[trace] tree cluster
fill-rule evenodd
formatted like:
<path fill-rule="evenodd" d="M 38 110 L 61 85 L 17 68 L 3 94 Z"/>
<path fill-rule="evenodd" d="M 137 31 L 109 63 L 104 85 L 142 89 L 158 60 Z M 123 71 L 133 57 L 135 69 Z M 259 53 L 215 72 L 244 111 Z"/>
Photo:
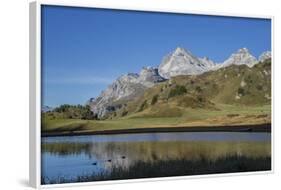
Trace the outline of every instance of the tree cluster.
<path fill-rule="evenodd" d="M 53 110 L 49 112 L 45 113 L 46 114 L 51 117 L 56 118 L 75 119 L 97 119 L 91 110 L 89 105 L 84 106 L 80 105 L 75 105 L 63 104 Z"/>

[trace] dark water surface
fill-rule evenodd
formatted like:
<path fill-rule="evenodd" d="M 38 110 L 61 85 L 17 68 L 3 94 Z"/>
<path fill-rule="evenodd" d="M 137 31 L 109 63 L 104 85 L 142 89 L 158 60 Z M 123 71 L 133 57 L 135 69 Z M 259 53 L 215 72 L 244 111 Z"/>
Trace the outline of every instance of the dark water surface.
<path fill-rule="evenodd" d="M 52 180 L 60 177 L 67 178 L 74 178 L 78 176 L 110 171 L 112 167 L 122 167 L 126 168 L 138 161 L 152 162 L 158 160 L 181 159 L 195 160 L 203 157 L 210 160 L 215 160 L 222 157 L 233 156 L 237 155 L 255 158 L 265 157 L 271 155 L 271 133 L 237 132 L 182 132 L 178 133 L 155 133 L 133 134 L 103 135 L 76 136 L 58 137 L 42 137 L 42 176 L 46 179 Z"/>

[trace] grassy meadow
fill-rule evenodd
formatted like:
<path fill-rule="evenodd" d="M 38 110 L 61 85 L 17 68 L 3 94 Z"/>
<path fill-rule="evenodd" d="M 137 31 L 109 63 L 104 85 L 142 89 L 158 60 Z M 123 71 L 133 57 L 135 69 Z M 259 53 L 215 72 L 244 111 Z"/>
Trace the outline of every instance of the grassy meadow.
<path fill-rule="evenodd" d="M 88 132 L 109 130 L 130 129 L 142 128 L 173 127 L 209 126 L 217 126 L 250 125 L 269 123 L 271 123 L 271 105 L 255 106 L 248 106 L 220 104 L 216 106 L 220 109 L 197 109 L 187 108 L 176 111 L 178 107 L 172 107 L 169 109 L 157 109 L 167 113 L 161 113 L 161 116 L 157 115 L 160 113 L 153 114 L 153 111 L 149 110 L 144 110 L 144 112 L 132 114 L 121 118 L 116 118 L 104 120 L 92 120 L 52 118 L 47 116 L 42 117 L 42 133 L 61 132 Z"/>

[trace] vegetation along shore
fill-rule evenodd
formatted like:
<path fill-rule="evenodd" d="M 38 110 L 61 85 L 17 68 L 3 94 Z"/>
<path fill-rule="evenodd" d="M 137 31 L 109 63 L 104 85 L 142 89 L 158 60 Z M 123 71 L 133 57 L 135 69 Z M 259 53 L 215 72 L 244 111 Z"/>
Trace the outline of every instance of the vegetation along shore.
<path fill-rule="evenodd" d="M 63 176 L 60 176 L 54 179 L 49 179 L 42 176 L 42 184 L 68 183 L 73 182 L 81 182 L 100 181 L 109 180 L 132 179 L 140 178 L 163 177 L 195 175 L 209 174 L 230 173 L 241 172 L 260 171 L 264 171 L 271 170 L 271 157 L 266 157 L 252 158 L 240 156 L 230 156 L 217 159 L 218 160 L 213 161 L 203 158 L 196 160 L 174 159 L 176 160 L 161 160 L 153 162 L 144 162 L 140 161 L 135 163 L 128 168 L 118 167 L 113 167 L 109 172 L 94 173 L 86 175 L 79 176 L 74 178 L 67 178 Z"/>

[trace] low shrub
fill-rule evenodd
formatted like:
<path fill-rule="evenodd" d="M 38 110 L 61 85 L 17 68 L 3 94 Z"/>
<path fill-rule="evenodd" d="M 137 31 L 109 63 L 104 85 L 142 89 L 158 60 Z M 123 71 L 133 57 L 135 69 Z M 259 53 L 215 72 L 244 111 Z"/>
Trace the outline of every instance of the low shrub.
<path fill-rule="evenodd" d="M 168 97 L 170 98 L 175 96 L 179 96 L 184 94 L 187 93 L 187 90 L 185 86 L 177 85 L 172 89 L 170 91 Z"/>

